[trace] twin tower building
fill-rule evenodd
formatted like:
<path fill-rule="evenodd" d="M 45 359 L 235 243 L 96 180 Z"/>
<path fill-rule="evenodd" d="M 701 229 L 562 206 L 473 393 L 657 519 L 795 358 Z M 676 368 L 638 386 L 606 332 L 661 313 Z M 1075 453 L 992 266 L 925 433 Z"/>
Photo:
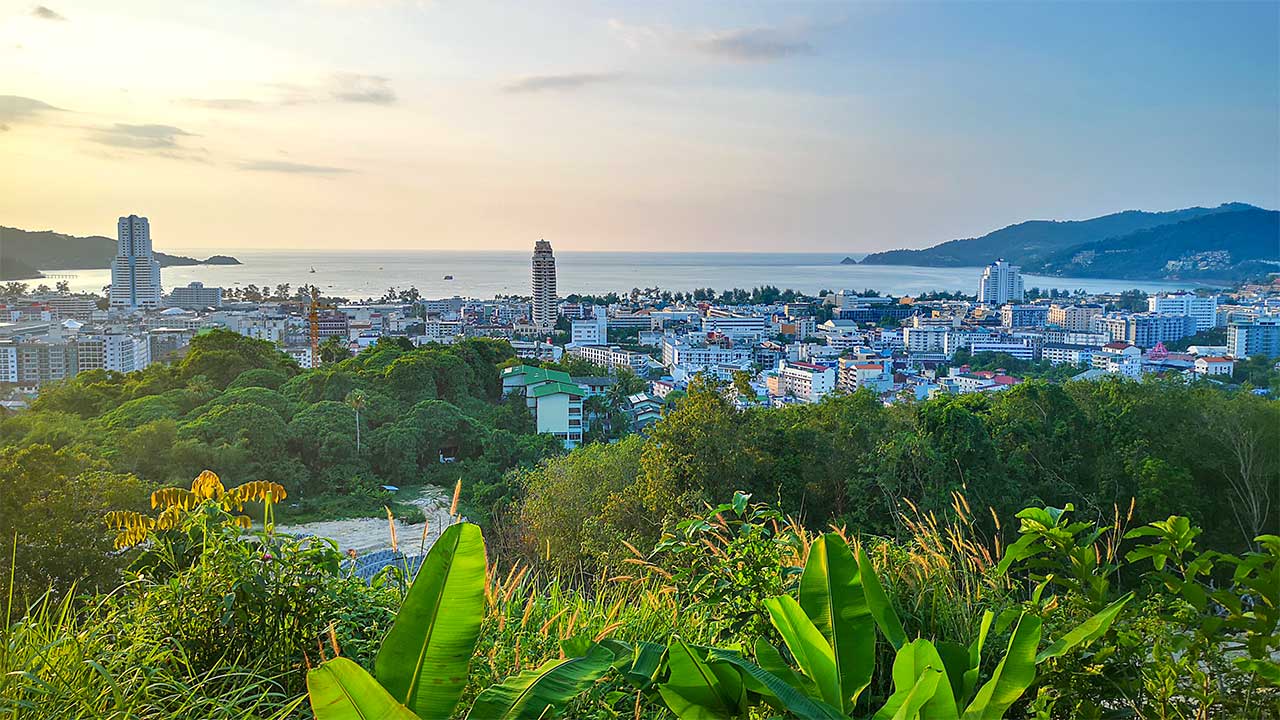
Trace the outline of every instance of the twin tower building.
<path fill-rule="evenodd" d="M 118 241 L 117 252 L 111 266 L 111 281 L 109 300 L 112 307 L 128 309 L 153 309 L 161 306 L 161 284 L 160 265 L 154 257 L 148 219 L 134 215 L 118 219 Z"/>

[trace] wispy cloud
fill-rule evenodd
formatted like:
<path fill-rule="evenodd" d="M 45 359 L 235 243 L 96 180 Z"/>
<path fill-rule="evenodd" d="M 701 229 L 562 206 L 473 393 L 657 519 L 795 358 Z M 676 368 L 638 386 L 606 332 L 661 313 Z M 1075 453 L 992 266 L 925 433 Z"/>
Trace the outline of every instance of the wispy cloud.
<path fill-rule="evenodd" d="M 624 75 L 617 73 L 572 73 L 566 74 L 535 75 L 522 77 L 512 81 L 503 86 L 502 91 L 510 93 L 524 93 L 548 91 L 562 91 L 575 90 L 594 85 L 613 83 L 623 79 Z"/>
<path fill-rule="evenodd" d="M 35 99 L 20 96 L 0 95 L 0 132 L 9 130 L 13 124 L 36 120 L 42 114 L 52 112 L 61 112 L 61 109 Z"/>
<path fill-rule="evenodd" d="M 354 73 L 336 73 L 317 83 L 276 82 L 265 85 L 266 95 L 263 99 L 252 99 L 245 97 L 199 98 L 185 98 L 175 101 L 185 105 L 211 110 L 249 110 L 308 105 L 329 102 L 384 105 L 394 104 L 399 99 L 386 76 Z"/>
<path fill-rule="evenodd" d="M 61 14 L 46 6 L 38 5 L 33 8 L 31 12 L 32 16 L 42 19 L 54 21 L 65 21 L 68 19 Z"/>
<path fill-rule="evenodd" d="M 214 110 L 237 110 L 254 109 L 262 105 L 259 101 L 243 98 L 184 98 L 177 102 L 188 106 Z"/>
<path fill-rule="evenodd" d="M 664 46 L 694 51 L 702 54 L 740 62 L 770 61 L 815 52 L 810 36 L 816 27 L 805 20 L 777 25 L 725 29 L 701 32 L 682 30 L 663 25 L 636 25 L 612 18 L 608 23 L 609 30 L 627 46 L 637 49 L 652 46 Z"/>
<path fill-rule="evenodd" d="M 195 135 L 177 127 L 158 124 L 143 124 L 139 125 L 118 123 L 111 126 L 97 129 L 91 139 L 96 142 L 116 147 L 141 150 L 153 150 L 174 149 L 179 147 L 180 138 Z"/>
<path fill-rule="evenodd" d="M 93 143 L 135 153 L 188 161 L 209 162 L 206 152 L 203 148 L 192 148 L 186 144 L 187 139 L 198 135 L 174 126 L 159 124 L 116 124 L 92 129 L 88 139 Z"/>
<path fill-rule="evenodd" d="M 338 73 L 333 76 L 329 92 L 332 99 L 342 102 L 386 105 L 393 104 L 398 99 L 387 78 L 382 76 L 348 73 Z"/>
<path fill-rule="evenodd" d="M 755 27 L 717 31 L 693 38 L 693 47 L 703 53 L 740 61 L 769 61 L 813 52 L 814 48 L 806 38 L 803 29 L 769 27 Z"/>
<path fill-rule="evenodd" d="M 263 160 L 261 161 L 251 161 L 239 163 L 237 167 L 242 170 L 252 171 L 297 174 L 326 175 L 343 174 L 353 172 L 347 168 L 300 163 L 285 161 Z"/>

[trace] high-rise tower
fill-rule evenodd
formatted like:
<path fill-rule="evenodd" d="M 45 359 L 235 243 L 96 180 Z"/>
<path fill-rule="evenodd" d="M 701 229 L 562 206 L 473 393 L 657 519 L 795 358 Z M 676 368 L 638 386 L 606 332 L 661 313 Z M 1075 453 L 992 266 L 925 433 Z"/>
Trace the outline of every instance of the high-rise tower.
<path fill-rule="evenodd" d="M 1022 302 L 1024 298 L 1024 290 L 1023 281 L 1019 267 L 1010 265 L 1004 260 L 1000 259 L 986 267 L 980 280 L 977 299 L 980 304 L 996 307 L 1012 302 Z"/>
<path fill-rule="evenodd" d="M 118 243 L 117 254 L 112 263 L 111 272 L 110 305 L 114 307 L 133 309 L 158 307 L 161 299 L 160 267 L 153 255 L 148 218 L 130 215 L 118 219 Z"/>
<path fill-rule="evenodd" d="M 545 240 L 538 240 L 535 245 L 532 261 L 532 317 L 534 325 L 547 328 L 554 326 L 556 319 L 556 266 L 551 244 Z"/>

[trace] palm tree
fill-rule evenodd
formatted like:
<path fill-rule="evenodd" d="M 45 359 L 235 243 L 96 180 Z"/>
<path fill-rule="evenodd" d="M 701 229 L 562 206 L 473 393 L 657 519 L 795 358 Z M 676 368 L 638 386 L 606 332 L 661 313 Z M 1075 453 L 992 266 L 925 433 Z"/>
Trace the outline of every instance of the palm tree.
<path fill-rule="evenodd" d="M 361 444 L 360 439 L 360 412 L 364 407 L 367 400 L 367 396 L 363 390 L 357 389 L 351 391 L 346 398 L 347 404 L 351 406 L 355 412 L 355 429 L 356 451 L 358 456 Z"/>

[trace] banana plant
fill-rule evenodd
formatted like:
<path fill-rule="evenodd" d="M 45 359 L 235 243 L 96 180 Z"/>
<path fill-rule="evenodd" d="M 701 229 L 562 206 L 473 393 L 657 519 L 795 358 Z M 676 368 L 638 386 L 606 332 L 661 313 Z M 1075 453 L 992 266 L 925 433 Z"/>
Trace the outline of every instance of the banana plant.
<path fill-rule="evenodd" d="M 333 658 L 308 672 L 307 688 L 316 720 L 408 720 L 452 717 L 464 689 L 484 613 L 486 570 L 485 546 L 480 527 L 469 523 L 450 525 L 431 548 L 409 590 L 401 608 L 376 657 L 373 675 L 346 658 Z M 525 671 L 479 693 L 467 716 L 485 720 L 531 720 L 548 717 L 612 669 L 616 656 L 610 649 L 587 642 L 574 647 L 582 656 L 550 661 L 536 669 Z"/>
<path fill-rule="evenodd" d="M 1119 599 L 1041 651 L 1041 619 L 1030 613 L 984 614 L 975 640 L 969 646 L 920 638 L 909 640 L 867 555 L 859 548 L 855 554 L 838 534 L 827 534 L 813 544 L 801 581 L 798 601 L 790 596 L 773 597 L 764 604 L 796 668 L 785 662 L 782 651 L 763 641 L 756 641 L 754 664 L 735 651 L 692 646 L 676 641 L 666 649 L 666 670 L 636 672 L 642 655 L 638 647 L 632 657 L 614 647 L 623 674 L 642 690 L 655 691 L 681 720 L 746 716 L 748 706 L 758 701 L 805 720 L 836 720 L 849 717 L 875 672 L 876 631 L 897 651 L 892 669 L 893 693 L 873 716 L 874 720 L 990 720 L 1001 718 L 1035 681 L 1037 665 L 1101 637 L 1132 594 Z M 1008 646 L 986 683 L 978 684 L 985 642 L 989 635 L 1002 633 L 1013 625 Z"/>

